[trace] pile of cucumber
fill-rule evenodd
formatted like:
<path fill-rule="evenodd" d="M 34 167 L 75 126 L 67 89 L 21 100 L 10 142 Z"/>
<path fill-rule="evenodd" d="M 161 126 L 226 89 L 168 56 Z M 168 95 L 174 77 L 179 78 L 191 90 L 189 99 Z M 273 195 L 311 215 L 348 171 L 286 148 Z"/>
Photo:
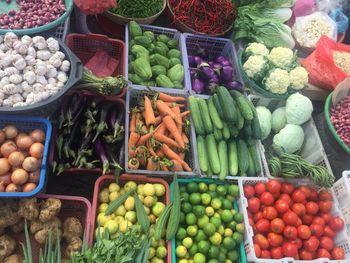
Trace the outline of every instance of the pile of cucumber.
<path fill-rule="evenodd" d="M 235 90 L 228 91 L 225 87 L 220 86 L 214 95 L 206 99 L 199 97 L 189 96 L 189 104 L 196 133 L 199 166 L 202 174 L 209 176 L 217 175 L 222 180 L 229 176 L 258 176 L 261 172 L 259 157 L 256 146 L 257 140 L 261 140 L 261 131 L 258 118 L 253 104 L 242 94 Z"/>

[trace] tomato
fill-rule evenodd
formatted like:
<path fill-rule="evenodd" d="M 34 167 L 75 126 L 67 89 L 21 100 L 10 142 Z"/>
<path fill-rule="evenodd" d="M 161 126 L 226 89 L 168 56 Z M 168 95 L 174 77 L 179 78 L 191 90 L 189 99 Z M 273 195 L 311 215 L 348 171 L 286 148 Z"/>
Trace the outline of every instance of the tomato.
<path fill-rule="evenodd" d="M 296 245 L 290 242 L 285 242 L 282 247 L 284 256 L 289 257 L 293 257 L 297 256 L 298 252 L 298 249 Z"/>
<path fill-rule="evenodd" d="M 277 247 L 275 246 L 280 246 L 282 244 L 283 240 L 283 239 L 282 235 L 277 234 L 270 232 L 267 237 L 267 238 L 269 242 L 270 246 Z"/>
<path fill-rule="evenodd" d="M 247 209 L 248 218 L 253 218 L 253 214 L 248 210 Z"/>
<path fill-rule="evenodd" d="M 288 194 L 283 193 L 283 195 L 282 193 L 279 197 L 280 200 L 283 200 L 287 202 L 290 208 L 293 204 L 293 202 L 291 198 Z"/>
<path fill-rule="evenodd" d="M 270 259 L 271 257 L 270 251 L 268 250 L 263 249 L 261 252 L 261 254 L 260 258 L 263 258 Z"/>
<path fill-rule="evenodd" d="M 292 198 L 293 202 L 300 203 L 306 203 L 306 197 L 303 191 L 299 190 L 295 190 L 292 195 Z"/>
<path fill-rule="evenodd" d="M 303 260 L 310 260 L 314 259 L 315 254 L 311 252 L 304 249 L 302 249 L 299 254 L 300 255 L 300 259 Z"/>
<path fill-rule="evenodd" d="M 296 227 L 287 225 L 284 229 L 283 232 L 284 237 L 285 237 L 290 240 L 295 240 L 297 237 L 298 232 L 297 231 Z"/>
<path fill-rule="evenodd" d="M 305 206 L 301 203 L 294 203 L 292 206 L 292 211 L 296 213 L 299 217 L 301 217 L 306 214 L 306 210 Z"/>
<path fill-rule="evenodd" d="M 303 245 L 303 243 L 301 239 L 299 238 L 294 239 L 296 240 L 292 240 L 289 242 L 296 245 L 298 249 L 301 249 Z"/>
<path fill-rule="evenodd" d="M 270 192 L 265 192 L 261 194 L 260 199 L 261 203 L 267 206 L 272 205 L 274 202 L 274 198 Z"/>
<path fill-rule="evenodd" d="M 330 253 L 325 249 L 323 248 L 319 248 L 317 251 L 317 258 L 326 258 L 330 259 L 331 257 Z"/>
<path fill-rule="evenodd" d="M 298 218 L 296 223 L 295 226 L 297 227 L 301 225 L 302 225 L 302 220 L 299 218 Z"/>
<path fill-rule="evenodd" d="M 320 244 L 320 241 L 315 236 L 311 236 L 308 240 L 304 240 L 303 245 L 305 249 L 311 252 L 315 252 L 318 248 Z"/>
<path fill-rule="evenodd" d="M 276 218 L 272 220 L 270 226 L 271 224 L 271 230 L 272 232 L 280 234 L 284 232 L 283 231 L 285 226 L 285 224 L 283 220 L 279 218 Z"/>
<path fill-rule="evenodd" d="M 332 201 L 333 199 L 332 194 L 326 190 L 324 189 L 323 189 L 318 193 L 318 197 L 320 201 L 328 201 L 326 200 Z"/>
<path fill-rule="evenodd" d="M 337 247 L 333 249 L 331 254 L 332 254 L 333 259 L 338 260 L 343 260 L 345 258 L 345 254 L 343 248 L 339 247 Z"/>
<path fill-rule="evenodd" d="M 332 218 L 332 215 L 328 213 L 323 213 L 320 215 L 324 220 L 327 225 L 331 220 Z"/>
<path fill-rule="evenodd" d="M 280 194 L 280 192 L 275 192 L 277 193 L 272 193 L 273 198 L 276 200 L 279 198 Z"/>
<path fill-rule="evenodd" d="M 254 222 L 252 218 L 249 218 L 248 220 L 250 225 L 254 228 L 255 226 Z"/>
<path fill-rule="evenodd" d="M 281 192 L 284 193 L 289 194 L 289 195 L 293 193 L 294 189 L 294 186 L 290 183 L 282 183 L 281 188 Z"/>
<path fill-rule="evenodd" d="M 254 244 L 254 249 L 256 257 L 259 258 L 261 254 L 261 249 L 259 245 L 258 244 Z"/>
<path fill-rule="evenodd" d="M 311 231 L 309 227 L 305 225 L 301 225 L 297 227 L 298 235 L 298 236 L 300 239 L 304 239 L 304 240 L 309 238 L 311 235 Z"/>
<path fill-rule="evenodd" d="M 305 214 L 302 218 L 302 223 L 305 225 L 311 225 L 313 220 L 313 216 L 308 214 Z"/>
<path fill-rule="evenodd" d="M 265 249 L 269 248 L 269 242 L 265 236 L 261 234 L 256 234 L 253 238 L 254 243 L 258 244 L 260 248 Z"/>
<path fill-rule="evenodd" d="M 324 229 L 324 236 L 331 237 L 329 238 L 333 238 L 337 235 L 336 234 L 332 229 L 331 227 L 327 226 L 325 226 Z"/>
<path fill-rule="evenodd" d="M 248 210 L 252 212 L 253 213 L 257 213 L 259 211 L 260 207 L 260 200 L 258 198 L 254 197 L 253 197 L 248 200 Z"/>
<path fill-rule="evenodd" d="M 284 216 L 282 217 L 284 222 L 285 222 L 285 224 L 294 226 L 295 225 L 296 225 L 298 217 L 296 213 L 292 211 L 288 211 L 282 215 Z"/>
<path fill-rule="evenodd" d="M 329 224 L 332 229 L 332 230 L 337 231 L 339 231 L 343 229 L 344 227 L 344 222 L 342 218 L 341 220 L 341 218 L 337 216 L 338 217 L 334 217 L 331 219 Z"/>
<path fill-rule="evenodd" d="M 277 180 L 272 179 L 274 180 L 269 180 L 267 183 L 267 190 L 272 193 L 276 193 L 280 192 L 281 188 L 281 183 Z"/>
<path fill-rule="evenodd" d="M 325 236 L 324 236 L 320 238 L 320 247 L 325 249 L 329 251 L 331 251 L 333 249 L 334 245 L 333 239 L 329 237 Z"/>
<path fill-rule="evenodd" d="M 258 220 L 263 218 L 263 215 L 261 211 L 260 211 L 256 213 L 255 213 L 253 217 L 254 221 L 255 222 L 259 221 Z"/>
<path fill-rule="evenodd" d="M 310 189 L 311 193 L 310 191 L 310 195 L 308 199 L 308 200 L 313 201 L 318 201 L 318 194 L 316 190 L 317 189 L 312 188 Z"/>
<path fill-rule="evenodd" d="M 283 257 L 283 252 L 282 247 L 275 247 L 271 249 L 271 257 L 274 259 L 279 259 Z"/>
<path fill-rule="evenodd" d="M 260 233 L 264 233 L 268 231 L 269 231 L 270 227 L 270 221 L 264 218 L 263 218 L 259 220 L 258 220 L 255 225 L 256 230 Z"/>
<path fill-rule="evenodd" d="M 311 189 L 309 187 L 305 186 L 301 186 L 297 189 L 303 192 L 305 195 L 307 200 L 310 196 L 311 194 Z"/>
<path fill-rule="evenodd" d="M 318 203 L 320 212 L 323 213 L 329 213 L 331 211 L 333 203 L 333 202 L 328 200 L 326 201 L 321 201 Z"/>
<path fill-rule="evenodd" d="M 263 209 L 263 217 L 267 219 L 271 220 L 277 217 L 278 214 L 276 209 L 275 208 L 271 206 L 268 206 Z"/>
<path fill-rule="evenodd" d="M 266 185 L 263 183 L 260 182 L 258 183 L 254 186 L 255 192 L 257 195 L 261 195 L 262 193 L 266 192 Z"/>
<path fill-rule="evenodd" d="M 317 237 L 321 237 L 323 235 L 324 231 L 323 226 L 319 224 L 311 224 L 310 226 L 311 234 Z"/>
<path fill-rule="evenodd" d="M 313 218 L 313 222 L 311 223 L 317 224 L 321 224 L 319 225 L 325 226 L 325 222 L 323 218 L 321 217 L 317 216 Z"/>
<path fill-rule="evenodd" d="M 278 199 L 275 203 L 275 207 L 278 212 L 278 213 L 282 214 L 288 211 L 289 210 L 289 206 L 287 202 L 287 201 L 279 199 L 279 201 Z"/>
<path fill-rule="evenodd" d="M 243 187 L 244 191 L 244 196 L 249 199 L 250 198 L 254 196 L 255 195 L 255 191 L 253 186 L 248 184 L 249 185 L 246 185 Z"/>
<path fill-rule="evenodd" d="M 317 203 L 313 201 L 309 201 L 311 202 L 307 202 L 305 206 L 307 213 L 312 215 L 316 215 L 318 212 L 319 208 Z"/>

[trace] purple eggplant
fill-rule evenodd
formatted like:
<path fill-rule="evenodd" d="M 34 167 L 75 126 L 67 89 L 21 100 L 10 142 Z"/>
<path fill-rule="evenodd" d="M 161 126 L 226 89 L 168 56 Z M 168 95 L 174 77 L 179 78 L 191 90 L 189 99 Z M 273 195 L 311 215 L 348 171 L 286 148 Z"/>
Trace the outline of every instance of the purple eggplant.
<path fill-rule="evenodd" d="M 219 77 L 215 74 L 216 75 L 212 76 L 213 77 L 209 79 L 208 82 L 209 83 L 214 83 L 219 84 L 220 82 Z"/>
<path fill-rule="evenodd" d="M 110 171 L 109 166 L 110 168 L 110 164 L 107 155 L 103 146 L 100 140 L 96 140 L 94 143 L 94 147 L 97 154 L 98 153 L 100 159 L 102 164 L 102 174 L 105 174 L 109 172 Z"/>
<path fill-rule="evenodd" d="M 193 78 L 192 79 L 192 91 L 193 89 L 195 93 L 200 94 L 204 91 L 205 85 L 203 81 L 195 77 Z"/>
<path fill-rule="evenodd" d="M 188 62 L 190 67 L 192 67 L 196 66 L 195 59 L 194 61 L 194 56 L 192 55 L 188 55 Z"/>
<path fill-rule="evenodd" d="M 195 65 L 197 65 L 197 66 L 203 63 L 204 62 L 202 58 L 203 57 L 198 56 L 194 56 Z"/>
<path fill-rule="evenodd" d="M 241 91 L 243 90 L 243 86 L 241 82 L 233 80 L 234 81 L 227 82 L 225 85 L 225 87 L 229 90 L 236 90 Z"/>
<path fill-rule="evenodd" d="M 213 68 L 215 63 L 214 61 L 208 61 L 209 66 Z"/>
<path fill-rule="evenodd" d="M 203 63 L 199 65 L 200 70 L 199 75 L 202 79 L 207 80 L 208 80 L 214 77 L 215 75 L 215 71 L 210 67 L 208 63 Z"/>
<path fill-rule="evenodd" d="M 215 59 L 216 62 L 221 64 L 223 61 L 227 61 L 229 60 L 225 57 L 221 55 L 219 56 Z"/>
<path fill-rule="evenodd" d="M 223 67 L 227 66 L 232 67 L 232 63 L 230 61 L 226 60 L 227 61 L 224 61 L 220 63 Z"/>
<path fill-rule="evenodd" d="M 197 75 L 198 69 L 192 68 L 190 68 L 190 75 L 191 77 L 195 77 Z"/>
<path fill-rule="evenodd" d="M 220 73 L 220 77 L 221 81 L 225 83 L 228 82 L 232 81 L 233 71 L 232 67 L 228 66 L 224 66 L 221 71 Z"/>

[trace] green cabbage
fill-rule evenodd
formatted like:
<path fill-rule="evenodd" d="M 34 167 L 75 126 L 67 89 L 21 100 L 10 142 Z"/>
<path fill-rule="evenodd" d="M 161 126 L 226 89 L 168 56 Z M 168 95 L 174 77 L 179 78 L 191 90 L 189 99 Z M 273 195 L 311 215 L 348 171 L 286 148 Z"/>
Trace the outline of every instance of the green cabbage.
<path fill-rule="evenodd" d="M 311 101 L 308 97 L 304 96 L 299 93 L 295 93 L 288 97 L 288 98 L 286 102 L 286 114 L 287 122 L 290 124 L 300 125 L 308 121 L 311 117 L 312 112 L 313 110 L 313 106 Z"/>
<path fill-rule="evenodd" d="M 272 130 L 276 133 L 277 133 L 283 128 L 284 128 L 287 123 L 285 111 L 286 111 L 286 108 L 284 107 L 279 107 L 281 108 L 277 108 L 272 114 Z"/>
<path fill-rule="evenodd" d="M 272 146 L 276 153 L 280 154 L 284 152 L 289 153 L 294 153 L 298 151 L 302 147 L 304 140 L 304 134 L 303 130 L 300 126 L 292 124 L 288 124 L 282 129 L 281 129 L 279 133 L 274 136 Z"/>
<path fill-rule="evenodd" d="M 261 128 L 262 136 L 262 140 L 266 139 L 269 135 L 271 131 L 271 113 L 268 108 L 261 106 L 257 106 L 256 109 L 259 122 Z"/>

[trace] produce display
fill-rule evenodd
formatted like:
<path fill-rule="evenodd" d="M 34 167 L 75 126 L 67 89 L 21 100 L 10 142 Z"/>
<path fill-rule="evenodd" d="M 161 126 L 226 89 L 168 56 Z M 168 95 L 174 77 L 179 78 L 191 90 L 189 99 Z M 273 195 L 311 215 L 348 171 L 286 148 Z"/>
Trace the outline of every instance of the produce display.
<path fill-rule="evenodd" d="M 41 36 L 36 36 L 32 38 L 28 36 L 19 37 L 11 31 L 0 37 L 0 85 L 1 89 L 0 94 L 0 106 L 5 107 L 18 107 L 30 105 L 43 101 L 54 95 L 62 89 L 67 81 L 69 76 L 70 66 L 70 62 L 66 59 L 66 55 L 60 51 L 60 46 L 57 40 L 51 37 L 47 39 Z"/>
<path fill-rule="evenodd" d="M 239 195 L 239 189 L 237 185 L 229 184 L 223 185 L 204 181 L 202 182 L 189 182 L 185 184 L 180 183 L 180 195 L 182 199 L 180 217 L 180 225 L 176 235 L 176 247 L 175 251 L 176 257 L 176 262 L 187 262 L 186 259 L 196 262 L 236 262 L 239 258 L 239 252 L 240 246 L 243 241 L 244 226 L 242 214 L 238 212 L 234 205 L 236 199 Z"/>
<path fill-rule="evenodd" d="M 144 31 L 136 22 L 132 21 L 129 24 L 129 48 L 130 52 L 128 57 L 129 63 L 129 72 L 128 79 L 134 84 L 153 87 L 157 86 L 158 87 L 182 89 L 184 88 L 184 68 L 181 61 L 181 53 L 178 49 L 178 44 L 179 40 L 173 39 L 165 34 L 156 34 L 151 31 Z"/>
<path fill-rule="evenodd" d="M 228 176 L 256 176 L 260 174 L 261 170 L 259 159 L 259 154 L 256 148 L 256 140 L 261 139 L 261 131 L 257 113 L 254 107 L 246 97 L 237 91 L 233 90 L 229 92 L 224 86 L 218 86 L 216 94 L 205 100 L 199 97 L 189 96 L 189 103 L 192 118 L 197 136 L 197 143 L 198 159 L 201 172 L 207 176 L 218 175 L 219 179 L 223 180 Z"/>
<path fill-rule="evenodd" d="M 128 149 L 128 168 L 131 170 L 168 171 L 181 172 L 181 171 L 192 172 L 191 164 L 187 162 L 189 153 L 189 132 L 190 124 L 188 118 L 190 111 L 184 109 L 186 98 L 182 96 L 173 96 L 160 92 L 153 95 L 155 96 L 144 94 L 143 99 L 140 99 L 135 107 L 130 110 Z"/>
<path fill-rule="evenodd" d="M 337 235 L 344 230 L 344 221 L 336 214 L 331 210 L 334 206 L 332 193 L 324 189 L 318 191 L 315 188 L 303 185 L 297 186 L 286 181 L 282 182 L 277 180 L 263 180 L 254 184 L 244 184 L 244 195 L 248 200 L 248 210 L 247 212 L 250 226 L 253 228 L 254 234 L 252 238 L 256 258 L 277 259 L 288 257 L 300 260 L 311 260 L 319 258 L 327 258 L 331 260 L 344 260 L 345 250 L 341 247 L 337 246 Z"/>
<path fill-rule="evenodd" d="M 350 54 L 349 52 L 333 51 L 333 56 L 334 62 L 337 67 L 345 72 L 346 74 L 350 75 L 350 66 L 349 68 L 350 60 Z"/>
<path fill-rule="evenodd" d="M 330 110 L 331 121 L 337 133 L 342 141 L 349 147 L 350 147 L 350 134 L 349 125 L 350 125 L 348 121 L 350 114 L 350 96 L 347 96 L 339 102 L 335 107 Z"/>
<path fill-rule="evenodd" d="M 147 18 L 152 16 L 160 12 L 163 8 L 163 6 L 164 0 L 141 0 L 143 1 L 135 0 L 116 0 L 116 7 L 113 8 L 109 11 L 114 14 L 129 18 Z"/>
<path fill-rule="evenodd" d="M 45 132 L 40 129 L 36 129 L 28 133 L 24 133 L 23 131 L 19 130 L 13 125 L 6 125 L 0 132 L 0 151 L 1 155 L 0 162 L 0 192 L 31 192 L 36 188 L 40 178 L 40 173 L 44 151 Z"/>

